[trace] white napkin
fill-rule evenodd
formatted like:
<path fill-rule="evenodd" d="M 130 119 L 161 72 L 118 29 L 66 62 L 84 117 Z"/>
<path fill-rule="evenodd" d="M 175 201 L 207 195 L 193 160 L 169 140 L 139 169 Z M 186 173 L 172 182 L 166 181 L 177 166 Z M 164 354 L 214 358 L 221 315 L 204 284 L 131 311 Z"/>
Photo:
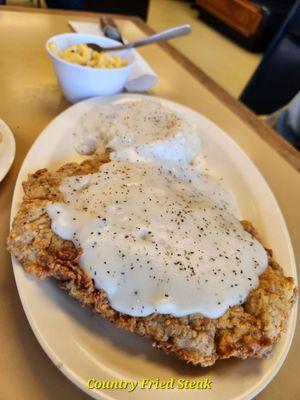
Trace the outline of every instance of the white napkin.
<path fill-rule="evenodd" d="M 131 74 L 125 87 L 126 87 L 127 91 L 140 92 L 147 91 L 159 82 L 159 78 L 151 67 L 141 55 L 137 51 L 133 50 L 135 54 L 135 61 L 136 59 L 135 67 L 132 74 Z M 69 25 L 72 27 L 75 32 L 81 33 L 94 34 L 104 36 L 101 30 L 99 24 L 91 22 L 75 21 L 69 21 Z"/>

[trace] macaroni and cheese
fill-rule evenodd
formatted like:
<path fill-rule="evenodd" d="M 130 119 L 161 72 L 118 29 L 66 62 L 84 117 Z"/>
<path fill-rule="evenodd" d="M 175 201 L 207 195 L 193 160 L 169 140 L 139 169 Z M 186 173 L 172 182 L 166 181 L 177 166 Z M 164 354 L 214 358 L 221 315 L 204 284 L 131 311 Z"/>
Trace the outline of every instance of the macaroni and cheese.
<path fill-rule="evenodd" d="M 74 44 L 61 51 L 59 50 L 54 42 L 49 44 L 49 48 L 53 53 L 59 57 L 64 60 L 78 65 L 91 67 L 96 68 L 105 68 L 109 69 L 116 68 L 121 68 L 127 65 L 127 62 L 116 55 L 109 54 L 104 52 L 102 53 L 95 51 L 89 47 L 85 44 Z"/>

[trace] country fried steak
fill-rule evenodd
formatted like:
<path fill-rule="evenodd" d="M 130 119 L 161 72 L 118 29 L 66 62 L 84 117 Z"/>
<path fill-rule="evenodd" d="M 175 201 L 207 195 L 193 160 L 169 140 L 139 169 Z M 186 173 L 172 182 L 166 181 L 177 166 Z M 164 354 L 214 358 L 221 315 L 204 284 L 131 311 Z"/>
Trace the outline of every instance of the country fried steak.
<path fill-rule="evenodd" d="M 71 163 L 65 165 L 55 172 L 50 172 L 46 169 L 42 169 L 30 175 L 23 185 L 25 194 L 19 210 L 14 220 L 7 244 L 8 250 L 16 257 L 27 272 L 40 278 L 54 278 L 63 289 L 84 305 L 90 306 L 94 312 L 111 321 L 118 327 L 149 338 L 155 347 L 167 353 L 173 353 L 179 358 L 195 365 L 210 366 L 219 359 L 256 357 L 260 358 L 269 356 L 274 346 L 286 328 L 289 313 L 296 298 L 296 289 L 292 278 L 284 276 L 282 269 L 272 257 L 272 251 L 267 249 L 269 265 L 260 277 L 259 287 L 251 291 L 245 303 L 239 306 L 232 307 L 221 317 L 217 319 L 204 318 L 200 313 L 179 317 L 154 313 L 147 317 L 134 317 L 118 312 L 111 307 L 105 291 L 95 288 L 93 280 L 77 265 L 81 252 L 71 241 L 63 240 L 51 231 L 51 222 L 45 208 L 49 201 L 65 201 L 59 190 L 60 181 L 66 177 L 96 172 L 102 164 L 108 161 L 107 156 L 87 160 L 81 164 Z M 242 221 L 245 230 L 259 240 L 257 232 L 249 222 Z"/>

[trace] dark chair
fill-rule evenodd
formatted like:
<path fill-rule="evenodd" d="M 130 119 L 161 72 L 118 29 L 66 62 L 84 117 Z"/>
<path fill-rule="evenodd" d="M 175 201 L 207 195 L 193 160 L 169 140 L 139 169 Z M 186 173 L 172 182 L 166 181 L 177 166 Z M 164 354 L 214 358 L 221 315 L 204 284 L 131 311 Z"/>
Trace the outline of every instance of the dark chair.
<path fill-rule="evenodd" d="M 261 63 L 245 88 L 240 98 L 241 101 L 258 114 L 269 114 L 280 108 L 289 102 L 300 90 L 300 0 L 297 0 L 291 10 L 288 16 L 276 36 L 271 43 L 266 52 Z"/>
<path fill-rule="evenodd" d="M 149 0 L 132 0 L 128 1 L 120 0 L 45 0 L 48 7 L 51 8 L 58 8 L 91 11 L 107 13 L 113 13 L 138 16 L 146 21 L 148 10 L 149 4 Z"/>
<path fill-rule="evenodd" d="M 113 13 L 138 16 L 146 21 L 147 17 L 148 10 L 149 4 L 149 0 L 132 0 L 128 1 L 120 0 L 85 0 L 85 10 L 89 11 L 93 11 L 107 13 Z"/>
<path fill-rule="evenodd" d="M 84 0 L 45 0 L 48 8 L 62 9 L 77 10 L 84 10 Z"/>
<path fill-rule="evenodd" d="M 287 16 L 296 0 L 195 0 L 195 5 L 199 7 L 201 19 L 215 28 L 228 37 L 249 50 L 259 52 L 264 51 L 270 43 L 276 33 Z"/>
<path fill-rule="evenodd" d="M 265 51 L 272 39 L 273 39 L 291 10 L 293 5 L 295 4 L 295 0 L 252 0 L 252 2 L 262 7 L 263 13 L 263 23 L 258 34 L 256 39 L 257 43 L 254 49 L 260 51 Z"/>

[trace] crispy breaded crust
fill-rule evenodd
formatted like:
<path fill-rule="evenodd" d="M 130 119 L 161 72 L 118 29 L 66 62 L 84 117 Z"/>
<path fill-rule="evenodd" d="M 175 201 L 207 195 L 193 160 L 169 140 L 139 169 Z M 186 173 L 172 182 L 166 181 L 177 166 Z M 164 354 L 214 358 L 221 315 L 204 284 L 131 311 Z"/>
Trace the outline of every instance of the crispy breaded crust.
<path fill-rule="evenodd" d="M 74 246 L 72 242 L 63 240 L 51 231 L 51 222 L 45 210 L 46 204 L 50 201 L 64 201 L 58 187 L 65 176 L 88 174 L 97 171 L 101 164 L 108 161 L 106 155 L 103 158 L 96 158 L 85 161 L 81 165 L 73 163 L 64 165 L 57 172 L 51 173 L 44 168 L 29 176 L 27 181 L 23 183 L 25 195 L 12 227 L 7 243 L 8 250 L 15 255 L 27 272 L 40 278 L 52 277 L 72 296 L 121 328 L 128 330 L 142 336 L 146 336 L 152 341 L 154 346 L 167 353 L 171 352 L 181 359 L 196 365 L 209 366 L 215 363 L 217 359 L 257 357 L 267 357 L 285 329 L 291 308 L 296 298 L 296 289 L 292 278 L 285 277 L 282 268 L 273 260 L 271 250 L 267 250 L 269 255 L 269 265 L 260 278 L 259 288 L 251 291 L 245 305 L 231 307 L 220 319 L 208 319 L 199 314 L 192 314 L 182 318 L 154 313 L 147 317 L 134 317 L 118 312 L 111 307 L 105 292 L 94 287 L 93 281 L 77 264 L 81 251 Z M 244 228 L 257 238 L 257 233 L 249 222 L 242 221 Z"/>

